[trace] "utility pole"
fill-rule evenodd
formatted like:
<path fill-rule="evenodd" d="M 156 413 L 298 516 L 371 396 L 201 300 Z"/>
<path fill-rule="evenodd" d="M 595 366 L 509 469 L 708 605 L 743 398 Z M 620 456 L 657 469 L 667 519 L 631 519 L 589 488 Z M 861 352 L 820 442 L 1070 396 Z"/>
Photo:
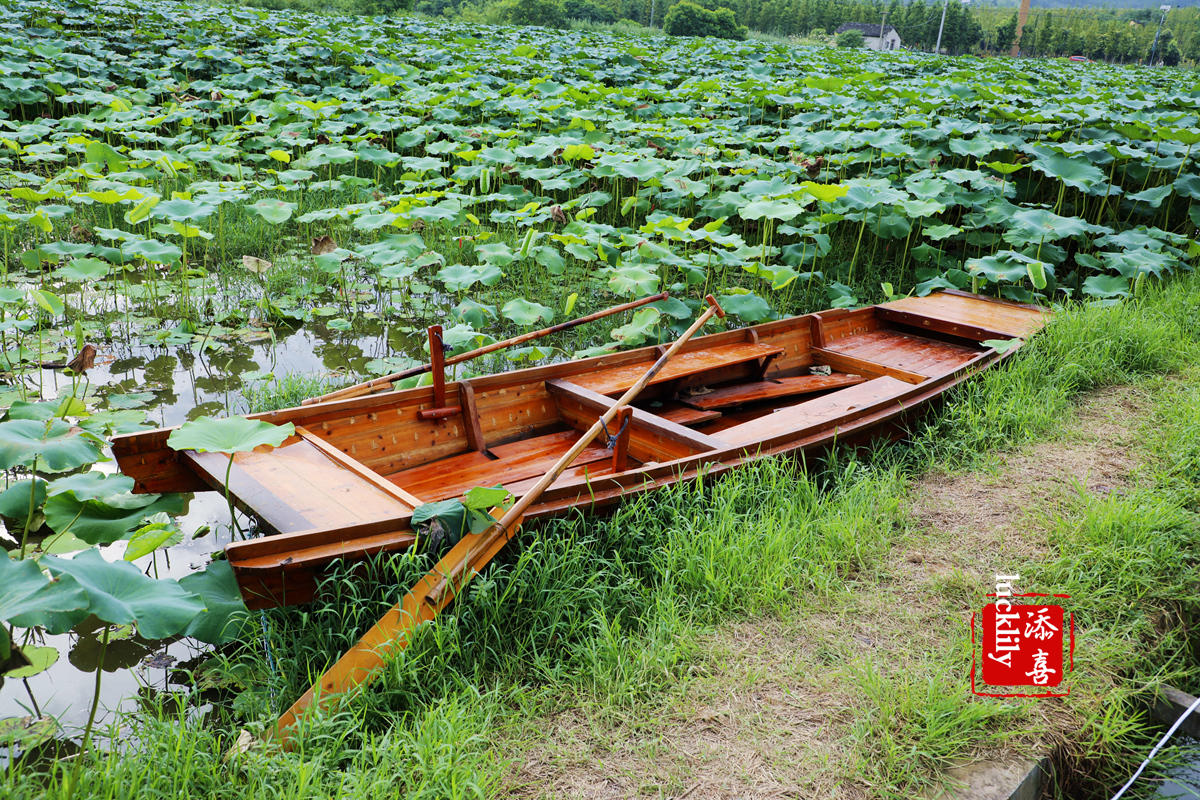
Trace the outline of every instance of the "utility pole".
<path fill-rule="evenodd" d="M 947 10 L 949 0 L 944 0 L 943 8 L 941 16 L 941 21 L 939 26 L 939 30 L 935 47 L 935 54 L 940 54 L 941 50 L 941 45 Z"/>
<path fill-rule="evenodd" d="M 1169 5 L 1160 5 L 1160 9 L 1162 13 L 1152 46 L 1150 54 L 1149 65 L 1154 66 L 1154 60 L 1162 28 L 1167 14 L 1172 7 Z"/>
<path fill-rule="evenodd" d="M 885 9 L 882 16 L 879 40 L 879 50 L 884 50 L 884 35 L 886 19 L 888 11 Z"/>

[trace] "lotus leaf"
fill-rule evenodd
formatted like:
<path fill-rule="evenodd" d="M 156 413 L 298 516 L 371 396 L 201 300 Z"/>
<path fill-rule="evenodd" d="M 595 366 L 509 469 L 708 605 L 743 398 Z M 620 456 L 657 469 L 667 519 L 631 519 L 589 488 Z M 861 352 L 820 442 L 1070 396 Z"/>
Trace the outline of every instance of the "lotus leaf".
<path fill-rule="evenodd" d="M 168 445 L 175 450 L 195 450 L 201 452 L 217 452 L 229 454 L 251 451 L 262 446 L 277 447 L 286 439 L 294 435 L 294 424 L 275 425 L 259 420 L 251 420 L 239 416 L 219 418 L 203 416 L 186 423 L 171 433 L 168 439 Z"/>
<path fill-rule="evenodd" d="M 0 422 L 0 469 L 32 465 L 35 460 L 39 469 L 48 472 L 64 472 L 98 461 L 101 457 L 101 440 L 92 434 L 81 431 L 60 420 L 15 419 Z"/>
<path fill-rule="evenodd" d="M 43 556 L 42 563 L 52 575 L 73 577 L 87 594 L 89 611 L 102 621 L 112 624 L 134 624 L 142 637 L 153 639 L 161 639 L 181 633 L 205 607 L 199 598 L 184 589 L 176 581 L 151 579 L 127 561 L 107 562 L 96 549 L 88 549 L 69 559 L 54 556 Z"/>

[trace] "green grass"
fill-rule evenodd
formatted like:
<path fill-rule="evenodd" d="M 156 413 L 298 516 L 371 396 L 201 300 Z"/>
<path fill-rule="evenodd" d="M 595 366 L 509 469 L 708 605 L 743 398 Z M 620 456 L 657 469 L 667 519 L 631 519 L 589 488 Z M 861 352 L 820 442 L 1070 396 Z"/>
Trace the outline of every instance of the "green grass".
<path fill-rule="evenodd" d="M 494 797 L 507 768 L 495 743 L 525 737 L 543 713 L 573 702 L 634 713 L 704 658 L 702 637 L 728 621 L 804 614 L 819 601 L 846 597 L 851 587 L 871 587 L 880 561 L 906 533 L 904 501 L 909 481 L 929 469 L 970 467 L 983 453 L 1048 436 L 1060 427 L 1080 392 L 1180 370 L 1197 363 L 1199 281 L 1188 277 L 1118 308 L 1066 310 L 1009 365 L 961 388 L 905 445 L 882 447 L 855 460 L 842 454 L 821 465 L 766 460 L 705 486 L 688 483 L 624 505 L 608 518 L 572 517 L 544 525 L 474 582 L 452 613 L 425 628 L 377 685 L 337 713 L 310 722 L 294 755 L 249 754 L 226 764 L 220 758 L 241 727 L 262 728 L 359 636 L 429 564 L 426 556 L 408 555 L 374 561 L 367 576 L 346 570 L 329 575 L 315 604 L 263 615 L 275 669 L 266 666 L 261 639 L 214 654 L 201 668 L 212 706 L 203 723 L 185 723 L 174 705 L 157 705 L 126 719 L 138 734 L 125 751 L 88 753 L 77 797 L 117 797 L 136 784 L 141 796 L 282 797 L 352 796 Z M 1179 382 L 1150 377 L 1162 390 L 1147 445 L 1152 471 L 1127 495 L 1073 498 L 1046 522 L 1056 554 L 1040 579 L 1079 598 L 1073 609 L 1088 626 L 1080 666 L 1079 735 L 1071 740 L 1069 757 L 1106 765 L 1106 778 L 1123 772 L 1143 734 L 1140 706 L 1158 681 L 1200 681 L 1188 628 L 1196 620 L 1197 500 L 1200 496 L 1200 392 L 1193 369 Z M 901 679 L 866 662 L 839 677 L 866 699 L 849 739 L 862 776 L 883 796 L 906 796 L 957 760 L 1038 728 L 1037 717 L 1025 705 L 980 703 L 960 689 L 963 640 L 915 659 L 916 670 Z M 0 792 L 10 797 L 67 796 L 66 767 L 10 768 L 0 777 Z M 256 399 L 256 407 L 293 401 L 314 387 L 295 379 Z M 951 579 L 943 590 L 951 601 L 962 591 Z"/>

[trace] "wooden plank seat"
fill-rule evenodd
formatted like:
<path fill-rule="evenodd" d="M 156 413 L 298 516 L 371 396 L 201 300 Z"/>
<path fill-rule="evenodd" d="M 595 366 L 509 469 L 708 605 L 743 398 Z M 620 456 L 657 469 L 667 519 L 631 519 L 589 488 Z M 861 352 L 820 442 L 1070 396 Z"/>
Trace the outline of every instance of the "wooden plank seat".
<path fill-rule="evenodd" d="M 761 360 L 763 366 L 784 352 L 783 348 L 748 341 L 707 347 L 677 354 L 648 384 L 653 385 L 705 372 L 710 370 Z M 642 377 L 653 362 L 649 361 L 632 363 L 570 376 L 570 381 L 581 387 L 603 395 L 615 395 L 627 390 Z"/>
<path fill-rule="evenodd" d="M 540 477 L 580 438 L 576 431 L 564 431 L 489 447 L 493 458 L 484 453 L 474 451 L 438 460 L 392 474 L 386 479 L 408 491 L 431 501 L 459 497 L 472 487 L 502 485 L 508 488 L 526 479 Z M 585 448 L 571 465 L 576 467 L 611 458 L 611 452 L 601 443 Z"/>
<path fill-rule="evenodd" d="M 815 393 L 863 383 L 867 379 L 860 375 L 837 373 L 830 375 L 808 375 L 780 378 L 722 387 L 706 393 L 681 397 L 683 403 L 699 410 L 708 410 L 732 407 L 754 402 L 784 397 Z"/>
<path fill-rule="evenodd" d="M 775 411 L 744 423 L 723 429 L 719 434 L 722 439 L 742 447 L 768 446 L 771 442 L 783 436 L 792 437 L 800 435 L 811 429 L 826 428 L 868 413 L 871 409 L 914 390 L 912 384 L 886 375 Z"/>
<path fill-rule="evenodd" d="M 928 377 L 940 376 L 953 371 L 983 352 L 981 348 L 935 340 L 913 334 L 887 329 L 878 329 L 829 342 L 824 350 L 886 367 Z"/>
<path fill-rule="evenodd" d="M 409 514 L 420 501 L 378 478 L 372 480 L 364 475 L 368 470 L 349 457 L 331 448 L 326 449 L 302 435 L 290 438 L 279 447 L 262 452 L 235 453 L 229 476 L 230 493 L 240 505 L 250 508 L 272 533 L 285 533 L 343 526 L 397 518 Z M 204 481 L 215 490 L 224 492 L 228 458 L 225 454 L 184 451 L 181 455 Z"/>

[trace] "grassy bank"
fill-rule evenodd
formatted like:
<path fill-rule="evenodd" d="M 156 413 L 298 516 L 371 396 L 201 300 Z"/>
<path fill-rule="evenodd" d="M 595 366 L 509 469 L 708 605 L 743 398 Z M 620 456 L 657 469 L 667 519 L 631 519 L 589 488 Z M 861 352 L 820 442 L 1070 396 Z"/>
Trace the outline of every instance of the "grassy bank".
<path fill-rule="evenodd" d="M 1074 595 L 1082 643 L 1074 700 L 1054 711 L 1069 716 L 1069 757 L 1101 763 L 1114 775 L 1124 772 L 1131 744 L 1140 744 L 1139 705 L 1160 680 L 1196 686 L 1200 679 L 1187 627 L 1200 607 L 1194 580 L 1200 546 L 1196 514 L 1200 509 L 1200 356 L 1200 281 L 1188 277 L 1119 307 L 1067 310 L 1008 366 L 962 388 L 907 442 L 855 458 L 840 454 L 821 466 L 770 460 L 706 486 L 679 486 L 624 506 L 609 519 L 575 518 L 551 523 L 475 582 L 451 615 L 428 627 L 370 693 L 305 729 L 295 754 L 250 753 L 227 762 L 221 758 L 240 728 L 262 729 L 368 626 L 428 564 L 418 555 L 375 563 L 373 581 L 333 574 L 314 605 L 262 614 L 263 636 L 193 666 L 196 696 L 157 701 L 123 721 L 138 734 L 118 750 L 86 754 L 72 786 L 73 760 L 10 763 L 0 775 L 0 793 L 6 797 L 123 797 L 135 787 L 139 797 L 484 797 L 497 795 L 513 771 L 506 759 L 534 740 L 547 714 L 572 706 L 616 716 L 642 713 L 667 691 L 693 680 L 707 660 L 707 636 L 733 621 L 801 619 L 823 605 L 853 608 L 854 591 L 875 584 L 893 547 L 913 533 L 905 502 L 913 480 L 930 471 L 978 466 L 988 453 L 1055 435 L 1080 394 L 1106 385 L 1141 382 L 1156 388 L 1144 473 L 1130 491 L 1063 501 L 1043 521 L 1052 557 L 1039 569 L 1038 582 Z M 813 654 L 836 678 L 829 688 L 862 697 L 851 725 L 858 780 L 875 796 L 903 796 L 964 756 L 997 746 L 1019 749 L 1053 728 L 1042 705 L 983 701 L 970 697 L 963 682 L 969 643 L 959 638 L 914 653 L 904 674 L 891 673 L 872 657 L 848 662 L 838 653 Z M 968 608 L 984 589 L 947 579 L 937 602 Z M 193 705 L 207 704 L 198 722 Z"/>

